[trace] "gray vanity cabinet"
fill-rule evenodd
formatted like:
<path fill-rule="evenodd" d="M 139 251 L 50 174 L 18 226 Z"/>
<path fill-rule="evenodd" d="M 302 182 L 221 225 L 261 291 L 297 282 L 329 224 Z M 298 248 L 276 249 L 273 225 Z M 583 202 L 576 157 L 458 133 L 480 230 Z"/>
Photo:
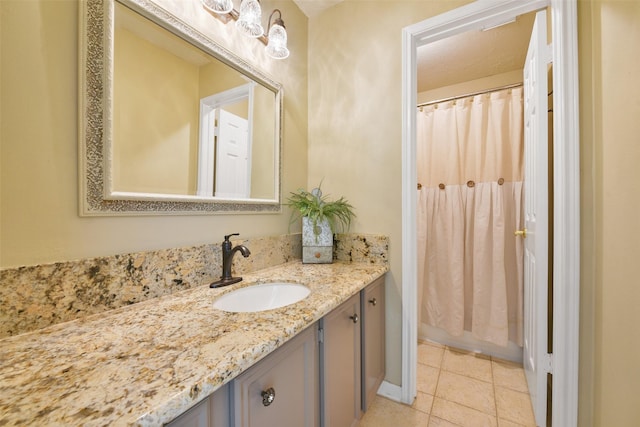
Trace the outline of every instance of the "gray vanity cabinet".
<path fill-rule="evenodd" d="M 230 427 L 230 415 L 229 411 L 230 403 L 230 385 L 226 384 L 211 395 L 166 425 L 169 427 Z"/>
<path fill-rule="evenodd" d="M 379 278 L 362 291 L 361 308 L 363 320 L 362 324 L 362 410 L 366 411 L 376 395 L 377 391 L 385 376 L 385 281 L 384 276 Z"/>
<path fill-rule="evenodd" d="M 361 311 L 360 292 L 323 318 L 320 323 L 321 339 L 321 396 L 322 418 L 321 423 L 323 427 L 347 427 L 357 425 L 361 415 Z"/>
<path fill-rule="evenodd" d="M 314 324 L 235 379 L 232 384 L 234 427 L 263 427 L 267 426 L 288 427 L 318 427 L 319 414 L 318 377 L 319 369 L 318 365 L 317 328 Z"/>
<path fill-rule="evenodd" d="M 375 396 L 385 373 L 385 291 L 384 276 L 376 280 L 342 304 L 240 375 L 231 382 L 169 424 L 172 427 L 354 427 Z"/>

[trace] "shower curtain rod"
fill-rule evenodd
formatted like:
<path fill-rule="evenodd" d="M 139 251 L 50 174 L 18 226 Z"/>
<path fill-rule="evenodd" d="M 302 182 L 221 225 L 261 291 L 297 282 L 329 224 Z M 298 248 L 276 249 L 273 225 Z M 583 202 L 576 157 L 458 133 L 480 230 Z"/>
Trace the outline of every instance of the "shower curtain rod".
<path fill-rule="evenodd" d="M 455 100 L 469 97 L 483 94 L 502 90 L 514 88 L 518 87 L 523 86 L 523 83 L 517 83 L 485 90 L 470 93 L 441 99 L 430 101 L 423 103 L 417 105 L 417 108 L 435 104 L 442 102 Z"/>

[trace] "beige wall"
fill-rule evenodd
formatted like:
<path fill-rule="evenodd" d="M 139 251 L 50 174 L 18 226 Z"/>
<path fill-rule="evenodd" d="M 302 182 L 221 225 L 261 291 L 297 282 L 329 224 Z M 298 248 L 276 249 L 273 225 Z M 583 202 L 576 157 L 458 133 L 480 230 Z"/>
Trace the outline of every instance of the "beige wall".
<path fill-rule="evenodd" d="M 439 88 L 417 93 L 417 99 L 418 104 L 434 101 L 451 97 L 463 96 L 474 92 L 486 90 L 519 83 L 523 82 L 523 69 L 499 74 Z"/>
<path fill-rule="evenodd" d="M 224 234 L 238 231 L 246 238 L 288 233 L 289 229 L 289 211 L 285 208 L 282 214 L 252 215 L 208 215 L 82 218 L 78 216 L 77 130 L 78 44 L 78 2 L 74 0 L 0 1 L 1 60 L 0 199 L 0 267 L 12 267 L 153 249 L 185 246 L 221 241 Z M 240 37 L 232 23 L 226 26 L 205 13 L 197 1 L 165 0 L 165 5 L 213 37 L 221 44 L 262 69 L 284 85 L 283 195 L 305 186 L 307 177 L 307 19 L 291 1 L 262 1 L 265 12 L 280 7 L 289 32 L 291 56 L 285 61 L 272 60 L 264 54 L 264 47 L 260 42 Z"/>
<path fill-rule="evenodd" d="M 309 20 L 309 168 L 308 187 L 316 186 L 322 180 L 323 193 L 337 197 L 343 196 L 355 206 L 357 218 L 352 225 L 352 231 L 386 234 L 390 237 L 390 272 L 387 276 L 387 380 L 395 384 L 401 384 L 401 288 L 402 284 L 401 217 L 401 28 L 462 5 L 469 1 L 346 1 Z"/>
<path fill-rule="evenodd" d="M 640 426 L 640 409 L 638 394 L 640 379 L 640 277 L 637 270 L 640 251 L 640 130 L 640 58 L 637 53 L 640 36 L 640 1 L 592 1 L 580 0 L 579 5 L 580 81 L 582 189 L 582 252 L 580 378 L 580 425 L 609 426 Z"/>

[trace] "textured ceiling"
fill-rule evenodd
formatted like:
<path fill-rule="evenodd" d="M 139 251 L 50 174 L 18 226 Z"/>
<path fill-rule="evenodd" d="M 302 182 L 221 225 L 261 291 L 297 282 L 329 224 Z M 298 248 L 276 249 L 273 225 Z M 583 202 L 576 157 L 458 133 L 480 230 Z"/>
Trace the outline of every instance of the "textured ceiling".
<path fill-rule="evenodd" d="M 476 31 L 463 33 L 418 48 L 418 92 L 429 90 L 490 76 L 516 70 L 521 70 L 524 65 L 525 56 L 533 24 L 535 13 L 519 16 L 516 22 L 486 31 Z M 341 2 L 343 0 L 293 0 L 308 18 L 312 18 L 327 9 Z"/>
<path fill-rule="evenodd" d="M 535 15 L 531 13 L 517 17 L 516 22 L 486 31 L 470 31 L 431 43 L 418 48 L 418 92 L 429 90 L 516 70 L 521 70 L 524 66 L 524 62 Z"/>

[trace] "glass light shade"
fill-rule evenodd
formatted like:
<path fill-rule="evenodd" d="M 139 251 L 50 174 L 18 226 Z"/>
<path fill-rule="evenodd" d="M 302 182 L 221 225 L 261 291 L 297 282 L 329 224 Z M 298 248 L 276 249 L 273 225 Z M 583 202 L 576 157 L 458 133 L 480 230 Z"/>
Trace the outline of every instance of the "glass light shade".
<path fill-rule="evenodd" d="M 268 38 L 268 44 L 266 48 L 266 53 L 271 57 L 277 59 L 286 59 L 289 55 L 289 51 L 287 47 L 287 34 L 285 29 L 282 25 L 275 24 L 270 27 Z"/>
<path fill-rule="evenodd" d="M 246 35 L 255 38 L 262 36 L 264 32 L 264 30 L 261 24 L 261 7 L 257 0 L 242 0 L 240 7 L 238 21 L 237 19 L 236 26 Z"/>
<path fill-rule="evenodd" d="M 231 12 L 233 8 L 233 4 L 232 0 L 202 0 L 202 5 L 203 3 L 204 8 L 212 12 L 220 14 L 225 14 Z"/>

